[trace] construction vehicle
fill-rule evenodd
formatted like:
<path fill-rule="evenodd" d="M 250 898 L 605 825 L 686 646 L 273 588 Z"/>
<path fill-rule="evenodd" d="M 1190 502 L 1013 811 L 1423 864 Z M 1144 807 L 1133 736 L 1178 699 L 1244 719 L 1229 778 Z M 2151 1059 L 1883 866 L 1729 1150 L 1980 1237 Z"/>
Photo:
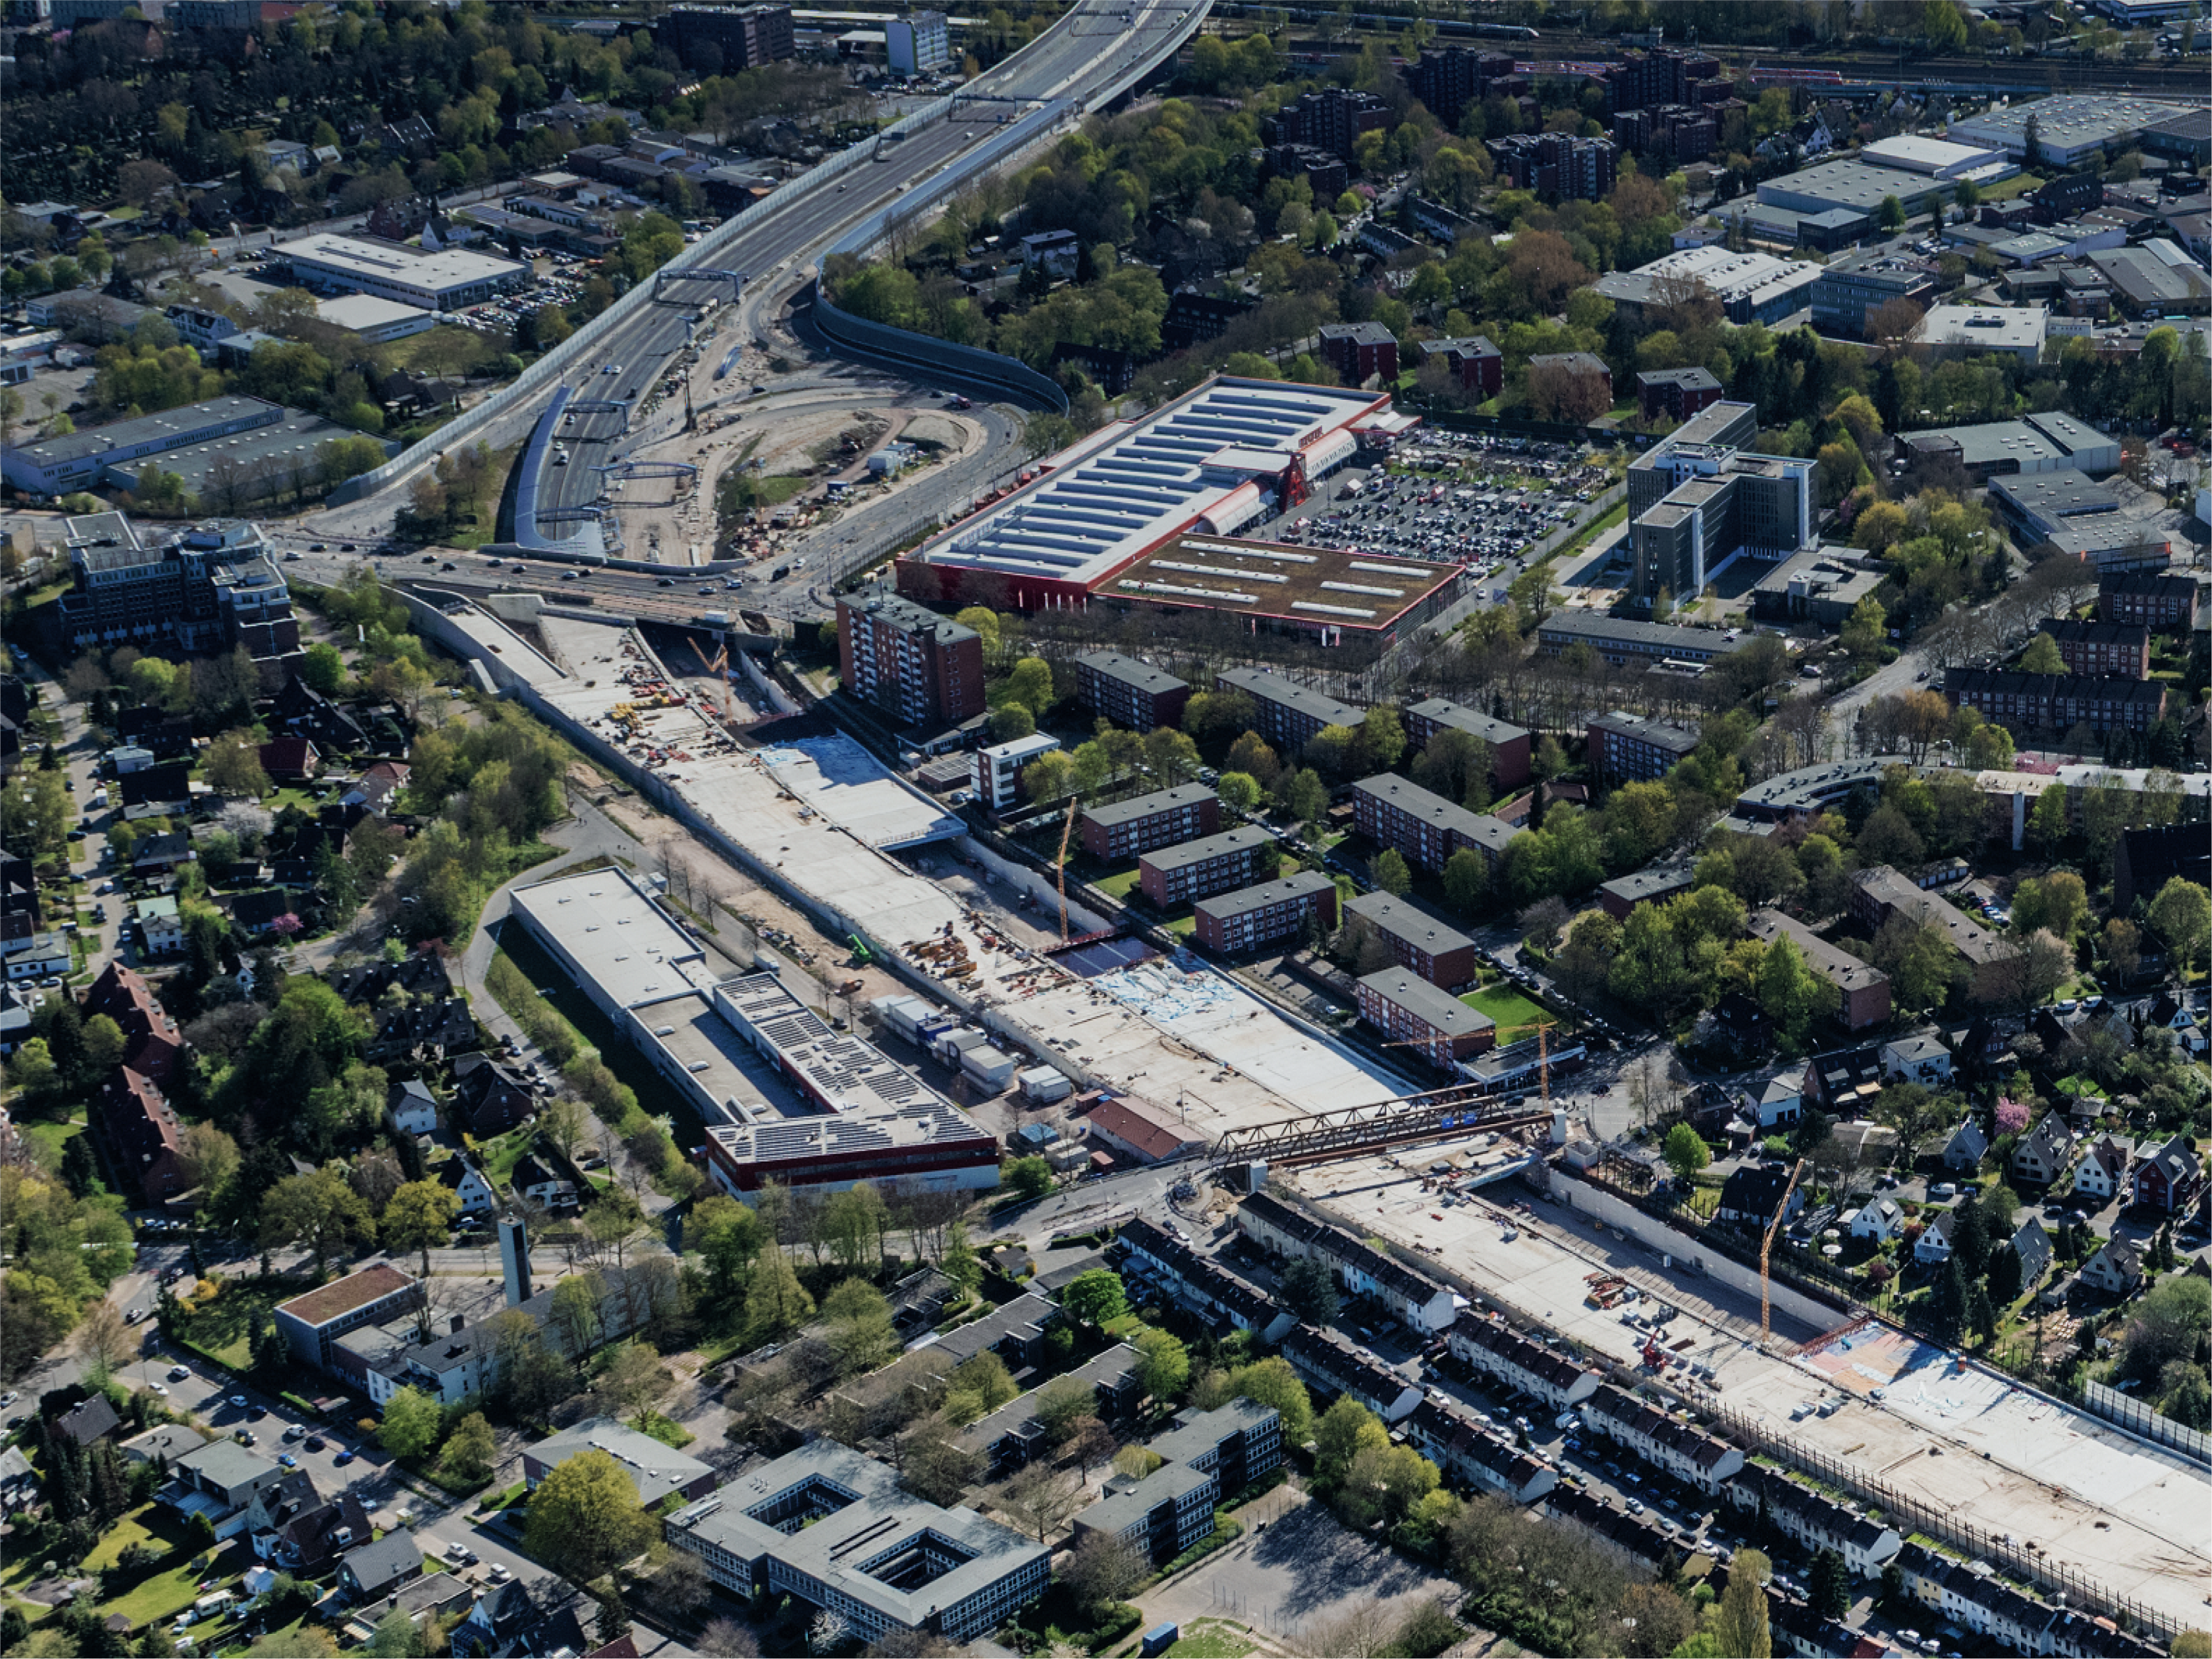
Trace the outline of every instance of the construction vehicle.
<path fill-rule="evenodd" d="M 848 934 L 848 942 L 851 946 L 854 960 L 856 965 L 868 965 L 874 961 L 872 951 L 861 939 L 857 933 Z"/>
<path fill-rule="evenodd" d="M 1072 796 L 1068 802 L 1056 862 L 1056 867 L 1060 913 L 1060 928 L 1064 944 L 1070 937 L 1066 888 L 1065 868 L 1067 858 L 1068 843 L 1077 805 L 1077 798 Z"/>
<path fill-rule="evenodd" d="M 1771 1337 L 1770 1261 L 1772 1244 L 1786 1215 L 1790 1198 L 1805 1167 L 1805 1160 L 1801 1157 L 1793 1168 L 1771 1219 L 1765 1231 L 1759 1256 L 1759 1276 L 1761 1299 L 1761 1348 L 1765 1348 Z"/>

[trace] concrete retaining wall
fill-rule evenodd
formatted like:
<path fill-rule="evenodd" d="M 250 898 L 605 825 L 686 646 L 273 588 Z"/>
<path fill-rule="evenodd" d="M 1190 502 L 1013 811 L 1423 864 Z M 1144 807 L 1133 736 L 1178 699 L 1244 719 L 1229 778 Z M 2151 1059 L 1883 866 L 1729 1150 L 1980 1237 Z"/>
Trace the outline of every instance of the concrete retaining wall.
<path fill-rule="evenodd" d="M 1760 1293 L 1759 1270 L 1706 1246 L 1696 1237 L 1677 1231 L 1632 1204 L 1578 1178 L 1565 1169 L 1555 1167 L 1551 1170 L 1551 1191 L 1561 1194 L 1579 1214 L 1619 1231 L 1645 1247 L 1756 1300 Z M 1851 1318 L 1850 1312 L 1820 1303 L 1778 1280 L 1770 1283 L 1771 1305 L 1819 1332 L 1826 1332 Z"/>
<path fill-rule="evenodd" d="M 1066 392 L 1055 382 L 1015 359 L 927 337 L 847 314 L 830 301 L 817 283 L 811 310 L 812 322 L 826 341 L 851 355 L 884 362 L 933 378 L 951 374 L 1000 389 L 1016 404 L 1065 415 L 1069 406 Z"/>

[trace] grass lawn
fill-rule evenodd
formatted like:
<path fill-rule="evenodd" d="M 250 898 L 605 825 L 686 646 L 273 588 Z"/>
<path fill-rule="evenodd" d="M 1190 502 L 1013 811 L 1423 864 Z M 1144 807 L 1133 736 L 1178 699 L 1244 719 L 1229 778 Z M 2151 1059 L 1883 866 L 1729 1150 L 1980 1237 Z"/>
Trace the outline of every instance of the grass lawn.
<path fill-rule="evenodd" d="M 242 1553 L 233 1544 L 220 1547 L 203 1574 L 192 1571 L 194 1557 L 173 1568 L 149 1576 L 118 1597 L 99 1604 L 104 1614 L 123 1613 L 135 1626 L 169 1619 L 203 1594 L 198 1587 L 204 1579 L 228 1580 L 246 1565 Z"/>
<path fill-rule="evenodd" d="M 1200 1620 L 1187 1627 L 1184 1634 L 1166 1651 L 1170 1659 L 1243 1659 L 1254 1651 L 1254 1644 L 1243 1626 L 1221 1620 Z"/>
<path fill-rule="evenodd" d="M 479 1145 L 484 1175 L 495 1188 L 504 1191 L 510 1182 L 514 1168 L 529 1151 L 536 1138 L 536 1128 L 527 1126 Z"/>
<path fill-rule="evenodd" d="M 694 1442 L 696 1437 L 674 1420 L 655 1413 L 648 1415 L 643 1426 L 642 1432 L 675 1449 L 680 1449 Z"/>
<path fill-rule="evenodd" d="M 112 1565 L 127 1547 L 139 1544 L 167 1551 L 180 1547 L 185 1540 L 174 1511 L 150 1503 L 120 1517 L 103 1535 L 82 1565 L 88 1575 Z"/>
<path fill-rule="evenodd" d="M 1195 919 L 1194 914 L 1167 921 L 1164 925 L 1165 930 L 1181 938 L 1188 939 L 1194 933 Z"/>
<path fill-rule="evenodd" d="M 1460 1000 L 1490 1017 L 1498 1028 L 1501 1045 L 1534 1033 L 1529 1031 L 1512 1032 L 1511 1028 L 1528 1026 L 1552 1018 L 1547 1010 L 1509 986 L 1502 984 L 1465 995 Z"/>
<path fill-rule="evenodd" d="M 40 1166 L 48 1170 L 58 1170 L 68 1141 L 84 1132 L 86 1126 L 82 1121 L 73 1118 L 66 1121 L 30 1121 L 20 1126 L 32 1144 L 34 1157 Z"/>
<path fill-rule="evenodd" d="M 2106 1097 L 2106 1091 L 2094 1080 L 2085 1076 L 2075 1074 L 2059 1080 L 2056 1086 L 2057 1092 L 2101 1099 Z"/>
<path fill-rule="evenodd" d="M 1135 890 L 1141 872 L 1137 867 L 1133 866 L 1127 871 L 1109 876 L 1094 878 L 1091 884 L 1115 897 L 1127 902 Z"/>
<path fill-rule="evenodd" d="M 302 1282 L 280 1281 L 272 1285 L 249 1285 L 235 1280 L 223 1280 L 215 1298 L 181 1323 L 180 1334 L 232 1366 L 245 1368 L 252 1363 L 251 1341 L 252 1332 L 269 1319 L 270 1310 L 278 1303 L 300 1294 L 306 1286 Z"/>

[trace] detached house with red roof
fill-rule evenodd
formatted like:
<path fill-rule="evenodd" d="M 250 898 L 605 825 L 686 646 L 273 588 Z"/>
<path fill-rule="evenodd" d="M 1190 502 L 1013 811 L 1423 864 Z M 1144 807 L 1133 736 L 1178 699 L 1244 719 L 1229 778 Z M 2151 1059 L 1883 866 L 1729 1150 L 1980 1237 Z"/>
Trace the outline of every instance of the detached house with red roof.
<path fill-rule="evenodd" d="M 313 743 L 305 737 L 284 736 L 258 745 L 258 756 L 263 769 L 273 781 L 280 783 L 301 783 L 311 780 L 320 768 L 320 754 Z"/>

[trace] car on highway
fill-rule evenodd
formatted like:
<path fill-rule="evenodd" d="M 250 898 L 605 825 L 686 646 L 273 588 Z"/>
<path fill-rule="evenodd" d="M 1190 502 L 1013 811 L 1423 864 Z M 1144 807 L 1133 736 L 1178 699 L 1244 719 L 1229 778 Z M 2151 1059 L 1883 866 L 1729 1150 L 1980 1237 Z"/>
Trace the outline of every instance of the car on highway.
<path fill-rule="evenodd" d="M 663 577 L 656 580 L 656 586 L 664 588 L 672 587 L 675 584 L 672 578 Z"/>

